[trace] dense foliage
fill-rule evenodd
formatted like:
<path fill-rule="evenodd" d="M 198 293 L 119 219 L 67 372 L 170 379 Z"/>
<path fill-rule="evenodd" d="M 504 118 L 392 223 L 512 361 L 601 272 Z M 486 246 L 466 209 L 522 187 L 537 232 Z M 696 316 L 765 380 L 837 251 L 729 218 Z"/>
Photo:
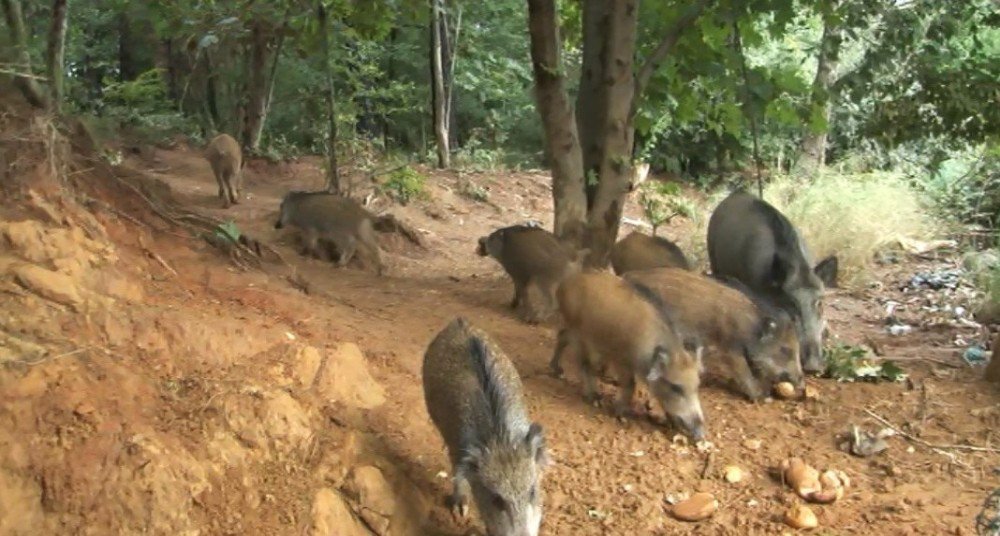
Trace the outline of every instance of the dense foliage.
<path fill-rule="evenodd" d="M 792 170 L 804 136 L 823 132 L 827 163 L 849 163 L 855 171 L 894 169 L 914 176 L 951 215 L 989 225 L 995 225 L 1000 202 L 996 189 L 1000 124 L 1000 16 L 993 1 L 898 0 L 731 0 L 710 2 L 652 76 L 637 105 L 635 157 L 652 162 L 654 170 L 672 172 L 705 182 L 755 168 Z M 429 59 L 431 15 L 427 3 L 410 0 L 342 0 L 251 2 L 189 0 L 161 3 L 97 0 L 70 3 L 65 63 L 68 107 L 160 136 L 178 132 L 201 138 L 217 131 L 233 132 L 248 146 L 277 155 L 324 151 L 327 135 L 325 77 L 332 74 L 339 150 L 354 158 L 374 153 L 405 155 L 407 159 L 430 159 L 434 142 Z M 449 41 L 446 53 L 453 93 L 449 133 L 455 165 L 487 167 L 544 164 L 543 141 L 535 106 L 524 0 L 444 1 Z M 22 2 L 31 66 L 22 65 L 7 53 L 6 71 L 43 73 L 51 2 Z M 636 48 L 638 59 L 646 58 L 688 1 L 642 1 Z M 573 94 L 581 62 L 583 1 L 560 2 L 564 67 Z M 324 61 L 318 5 L 330 13 L 331 62 Z M 830 83 L 819 83 L 817 61 L 825 50 Z M 3 36 L 6 51 L 16 45 Z"/>

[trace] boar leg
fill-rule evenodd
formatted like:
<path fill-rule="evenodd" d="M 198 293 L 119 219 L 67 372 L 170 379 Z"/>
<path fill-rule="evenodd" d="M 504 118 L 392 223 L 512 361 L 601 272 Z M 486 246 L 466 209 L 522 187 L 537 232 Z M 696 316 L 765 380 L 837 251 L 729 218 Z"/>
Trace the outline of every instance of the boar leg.
<path fill-rule="evenodd" d="M 470 486 L 465 476 L 458 471 L 452 471 L 455 475 L 453 479 L 453 490 L 452 494 L 449 498 L 449 506 L 454 516 L 458 518 L 464 518 L 468 516 L 469 506 L 469 500 Z"/>
<path fill-rule="evenodd" d="M 622 370 L 619 377 L 620 387 L 619 394 L 614 409 L 616 417 L 621 418 L 632 415 L 632 402 L 636 388 L 636 381 L 634 373 L 630 370 L 625 370 L 625 367 L 620 367 Z"/>
<path fill-rule="evenodd" d="M 562 376 L 564 371 L 561 365 L 561 362 L 563 354 L 570 345 L 571 341 L 571 337 L 568 330 L 564 328 L 558 332 L 556 345 L 553 356 L 550 362 L 549 366 L 551 374 L 557 378 Z"/>
<path fill-rule="evenodd" d="M 586 402 L 599 407 L 599 394 L 597 390 L 594 357 L 596 355 L 586 342 L 581 341 L 580 350 L 578 353 L 579 367 L 582 375 L 583 385 L 583 397 Z"/>
<path fill-rule="evenodd" d="M 352 236 L 336 236 L 332 238 L 336 245 L 339 255 L 337 266 L 342 268 L 346 266 L 354 255 L 357 248 L 357 240 Z"/>
<path fill-rule="evenodd" d="M 764 398 L 766 394 L 756 377 L 749 363 L 749 358 L 745 357 L 734 352 L 729 352 L 728 357 L 733 373 L 733 378 L 736 383 L 739 390 L 752 401 L 758 401 Z"/>

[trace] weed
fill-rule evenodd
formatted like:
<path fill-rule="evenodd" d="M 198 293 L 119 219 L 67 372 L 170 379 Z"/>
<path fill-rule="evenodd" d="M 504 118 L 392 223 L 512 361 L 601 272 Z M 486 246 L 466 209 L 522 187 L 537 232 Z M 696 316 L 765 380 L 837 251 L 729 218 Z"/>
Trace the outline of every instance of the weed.
<path fill-rule="evenodd" d="M 380 186 L 381 190 L 400 203 L 404 205 L 415 199 L 420 199 L 426 197 L 425 183 L 426 177 L 408 165 L 389 174 L 387 179 Z"/>

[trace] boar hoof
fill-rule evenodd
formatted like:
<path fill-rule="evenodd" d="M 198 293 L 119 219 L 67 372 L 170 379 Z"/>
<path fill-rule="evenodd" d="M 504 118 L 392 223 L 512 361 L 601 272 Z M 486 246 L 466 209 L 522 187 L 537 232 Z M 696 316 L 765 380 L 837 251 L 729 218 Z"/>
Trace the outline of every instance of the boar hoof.
<path fill-rule="evenodd" d="M 467 518 L 469 511 L 469 504 L 467 499 L 463 497 L 457 497 L 453 496 L 449 498 L 449 504 L 452 514 L 457 520 L 461 520 Z"/>

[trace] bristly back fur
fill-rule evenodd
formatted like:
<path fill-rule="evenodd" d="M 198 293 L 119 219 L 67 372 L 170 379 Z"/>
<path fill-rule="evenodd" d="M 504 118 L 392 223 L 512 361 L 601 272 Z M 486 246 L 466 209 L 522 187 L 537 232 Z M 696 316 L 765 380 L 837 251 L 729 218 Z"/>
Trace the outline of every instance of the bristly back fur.
<path fill-rule="evenodd" d="M 469 355 L 472 367 L 476 375 L 487 405 L 491 424 L 499 437 L 510 438 L 512 432 L 508 425 L 508 414 L 511 408 L 512 400 L 512 395 L 504 381 L 503 373 L 499 370 L 497 362 L 482 338 L 477 336 L 472 336 L 469 340 Z"/>
<path fill-rule="evenodd" d="M 640 296 L 643 299 L 652 305 L 657 312 L 662 322 L 670 329 L 676 333 L 678 328 L 678 325 L 671 311 L 659 295 L 647 286 L 639 282 L 628 279 L 624 279 Z"/>

